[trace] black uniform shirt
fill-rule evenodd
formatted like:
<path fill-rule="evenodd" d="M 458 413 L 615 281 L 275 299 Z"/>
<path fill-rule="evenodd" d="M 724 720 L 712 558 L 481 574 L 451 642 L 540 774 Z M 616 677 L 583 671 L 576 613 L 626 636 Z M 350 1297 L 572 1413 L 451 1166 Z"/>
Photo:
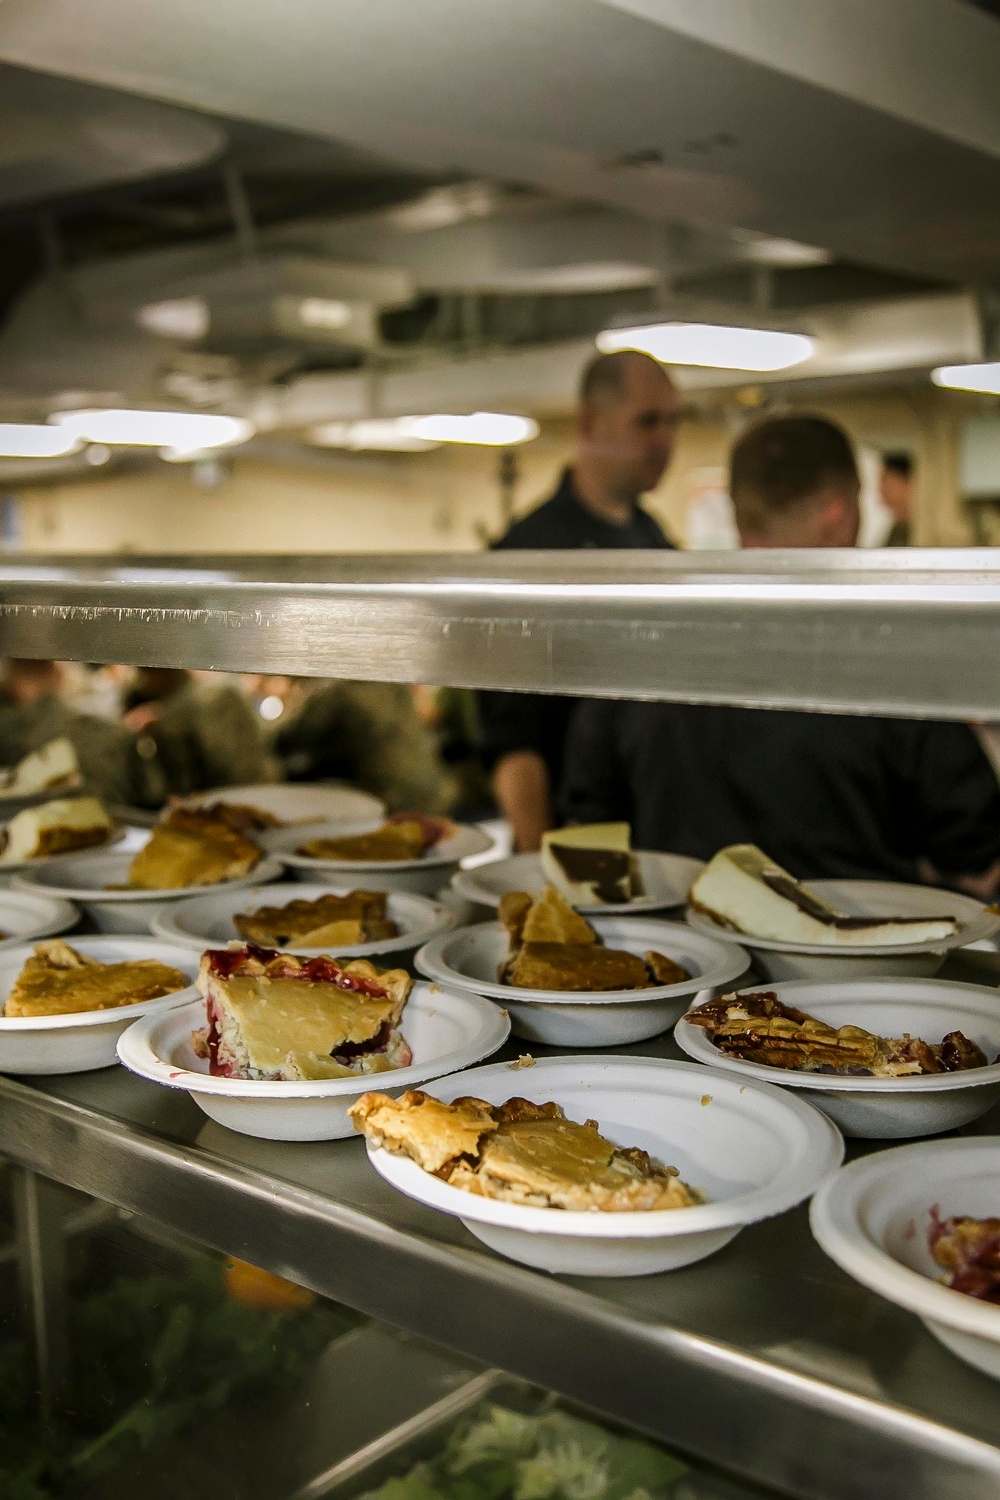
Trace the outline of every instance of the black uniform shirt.
<path fill-rule="evenodd" d="M 581 703 L 569 733 L 561 805 L 563 816 L 584 822 L 623 819 L 632 823 L 634 847 L 675 852 L 707 859 L 724 845 L 755 843 L 798 878 L 881 878 L 915 882 L 921 856 L 946 877 L 984 872 L 1000 855 L 1000 786 L 973 732 L 963 724 L 692 705 L 589 700 Z"/>
<path fill-rule="evenodd" d="M 514 524 L 492 550 L 641 549 L 673 548 L 656 520 L 646 511 L 637 506 L 628 525 L 616 525 L 592 514 L 576 496 L 570 470 L 565 471 L 554 496 Z M 536 694 L 490 692 L 479 695 L 485 759 L 491 766 L 505 754 L 526 749 L 536 750 L 547 763 L 553 788 L 559 785 L 567 727 L 577 700 L 568 697 Z"/>

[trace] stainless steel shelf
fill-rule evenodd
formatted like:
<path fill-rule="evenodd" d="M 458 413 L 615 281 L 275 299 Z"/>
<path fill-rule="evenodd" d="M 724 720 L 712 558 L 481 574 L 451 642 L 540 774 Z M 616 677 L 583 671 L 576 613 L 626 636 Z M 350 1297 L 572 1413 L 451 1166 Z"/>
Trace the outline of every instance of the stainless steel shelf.
<path fill-rule="evenodd" d="M 244 1138 L 206 1120 L 188 1097 L 112 1070 L 27 1083 L 0 1078 L 0 1151 L 18 1163 L 284 1275 L 398 1326 L 573 1397 L 742 1474 L 812 1500 L 992 1500 L 1000 1490 L 1000 1386 L 955 1360 L 910 1316 L 853 1283 L 814 1247 L 803 1208 L 747 1230 L 711 1259 L 678 1272 L 638 1279 L 560 1279 L 536 1273 L 491 1254 L 454 1221 L 395 1193 L 369 1168 L 361 1140 L 290 1146 Z M 1000 956 L 971 954 L 952 974 L 997 983 Z M 678 1055 L 666 1039 L 628 1051 Z M 999 1108 L 976 1128 L 1000 1133 Z"/>
<path fill-rule="evenodd" d="M 962 718 L 1000 717 L 1000 554 L 988 550 L 898 551 L 881 552 L 610 553 L 603 552 L 337 557 L 12 557 L 0 564 L 0 651 L 9 654 L 617 696 Z"/>

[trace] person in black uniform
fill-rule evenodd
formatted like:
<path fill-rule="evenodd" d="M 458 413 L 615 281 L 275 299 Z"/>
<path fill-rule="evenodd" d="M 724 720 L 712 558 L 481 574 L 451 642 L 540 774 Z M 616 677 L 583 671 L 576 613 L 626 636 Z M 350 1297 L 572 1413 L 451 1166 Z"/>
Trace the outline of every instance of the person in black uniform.
<path fill-rule="evenodd" d="M 639 352 L 625 351 L 595 356 L 584 369 L 580 386 L 577 457 L 564 473 L 554 496 L 511 527 L 496 549 L 667 548 L 671 546 L 656 520 L 638 504 L 641 496 L 656 487 L 671 457 L 679 411 L 679 396 L 664 367 Z M 499 808 L 511 823 L 517 850 L 537 850 L 543 833 L 554 824 L 553 794 L 561 775 L 565 737 L 575 699 L 535 694 L 483 693 L 480 697 L 484 755 L 493 769 L 493 785 Z"/>
<path fill-rule="evenodd" d="M 586 701 L 578 709 L 569 736 L 561 807 L 566 817 L 582 822 L 623 819 L 632 823 L 634 847 L 674 851 L 706 859 L 728 844 L 754 842 L 797 877 L 874 878 L 945 883 L 989 900 L 1000 886 L 1000 786 L 973 732 L 965 724 L 680 704 Z M 854 456 L 844 432 L 823 419 L 797 416 L 767 420 L 742 437 L 732 454 L 730 487 L 739 533 L 746 547 L 850 546 L 857 540 L 859 482 Z"/>

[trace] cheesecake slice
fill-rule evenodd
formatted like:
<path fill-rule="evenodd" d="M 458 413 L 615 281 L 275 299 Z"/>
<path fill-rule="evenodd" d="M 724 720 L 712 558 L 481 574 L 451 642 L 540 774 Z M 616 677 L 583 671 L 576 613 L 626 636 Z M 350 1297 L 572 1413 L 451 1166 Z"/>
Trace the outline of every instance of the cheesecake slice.
<path fill-rule="evenodd" d="M 812 945 L 865 946 L 905 945 L 947 939 L 955 934 L 958 925 L 954 917 L 867 917 L 844 914 L 815 895 L 754 845 L 733 845 L 716 854 L 694 882 L 689 897 L 691 907 L 733 931 L 764 940 Z"/>
<path fill-rule="evenodd" d="M 342 964 L 326 956 L 306 960 L 245 944 L 222 950 L 209 950 L 202 956 L 197 984 L 206 1001 L 207 1029 L 195 1037 L 196 1052 L 207 1058 L 213 1076 L 264 1081 L 337 1079 L 409 1066 L 413 1056 L 398 1027 L 413 981 L 404 970 L 380 971 L 364 959 Z"/>
<path fill-rule="evenodd" d="M 626 823 L 606 823 L 572 827 L 546 833 L 542 839 L 541 861 L 544 878 L 572 905 L 626 903 L 642 893 L 641 877 L 630 844 L 630 826 Z"/>
<path fill-rule="evenodd" d="M 75 749 L 71 741 L 64 737 L 49 742 L 38 750 L 30 753 L 13 767 L 0 774 L 0 791 L 7 796 L 22 797 L 57 788 L 69 788 L 82 785 L 82 777 Z"/>
<path fill-rule="evenodd" d="M 0 832 L 0 865 L 11 865 L 108 843 L 115 825 L 99 800 L 91 796 L 65 799 L 59 799 L 26 809 L 15 815 Z"/>

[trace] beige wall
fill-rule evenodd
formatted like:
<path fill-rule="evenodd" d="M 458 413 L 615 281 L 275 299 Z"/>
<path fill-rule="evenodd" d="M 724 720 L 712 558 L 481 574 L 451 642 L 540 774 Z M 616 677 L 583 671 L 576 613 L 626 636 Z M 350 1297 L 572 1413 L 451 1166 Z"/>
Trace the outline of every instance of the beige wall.
<path fill-rule="evenodd" d="M 166 552 L 443 551 L 476 549 L 503 529 L 497 453 L 492 450 L 447 448 L 425 455 L 333 458 L 302 465 L 235 456 L 230 477 L 216 489 L 198 488 L 186 466 L 160 465 L 144 473 L 100 476 L 85 483 L 22 490 L 23 544 L 26 550 Z M 962 398 L 927 388 L 804 400 L 801 404 L 841 421 L 856 441 L 878 448 L 903 447 L 915 452 L 919 476 L 916 540 L 925 545 L 961 545 L 971 539 L 957 494 L 957 437 L 961 415 L 969 408 Z M 754 412 L 729 400 L 690 415 L 681 425 L 674 462 L 649 504 L 678 542 L 686 542 L 690 499 L 724 466 L 733 437 Z M 572 423 L 546 423 L 539 440 L 518 451 L 517 512 L 529 509 L 549 492 L 572 451 Z"/>

